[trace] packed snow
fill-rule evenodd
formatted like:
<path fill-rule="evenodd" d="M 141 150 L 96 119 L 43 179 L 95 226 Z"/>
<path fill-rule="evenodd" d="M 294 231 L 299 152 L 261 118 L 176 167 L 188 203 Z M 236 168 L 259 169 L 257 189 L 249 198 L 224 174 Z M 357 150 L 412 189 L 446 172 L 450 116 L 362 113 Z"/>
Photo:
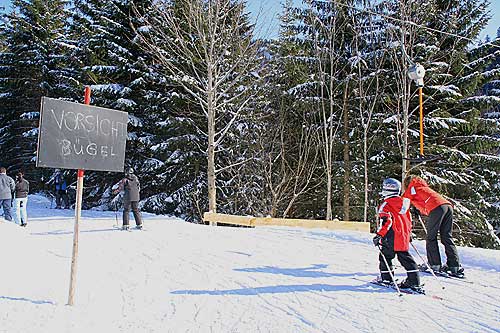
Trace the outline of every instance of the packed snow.
<path fill-rule="evenodd" d="M 459 251 L 469 282 L 441 278 L 437 281 L 431 276 L 421 276 L 428 295 L 397 295 L 394 291 L 369 284 L 378 272 L 378 254 L 371 241 L 372 235 L 364 233 L 276 227 L 248 228 L 213 227 L 187 223 L 179 219 L 144 214 L 145 231 L 122 231 L 116 228 L 122 217 L 114 212 L 84 211 L 80 231 L 75 306 L 67 305 L 73 234 L 73 211 L 50 209 L 50 201 L 40 196 L 30 196 L 28 204 L 29 220 L 27 229 L 8 222 L 0 223 L 0 248 L 2 268 L 0 276 L 0 332 L 305 332 L 500 332 L 500 251 L 460 247 Z M 414 241 L 419 251 L 425 253 L 424 241 Z M 404 278 L 403 268 L 397 267 L 398 278 Z"/>

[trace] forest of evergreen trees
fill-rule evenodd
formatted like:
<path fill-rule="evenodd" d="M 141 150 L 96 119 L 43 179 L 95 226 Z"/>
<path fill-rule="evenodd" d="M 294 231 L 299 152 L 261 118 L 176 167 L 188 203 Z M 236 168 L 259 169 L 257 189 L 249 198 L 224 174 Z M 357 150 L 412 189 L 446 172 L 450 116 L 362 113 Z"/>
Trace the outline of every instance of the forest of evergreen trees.
<path fill-rule="evenodd" d="M 500 246 L 493 233 L 500 231 L 500 107 L 500 35 L 477 44 L 478 36 L 489 20 L 488 0 L 372 0 L 306 0 L 298 7 L 285 0 L 280 18 L 279 38 L 264 41 L 256 33 L 243 0 L 13 0 L 12 10 L 4 15 L 0 29 L 0 162 L 11 174 L 22 168 L 34 191 L 46 191 L 53 170 L 35 168 L 40 98 L 44 96 L 82 103 L 85 84 L 92 87 L 92 104 L 129 112 L 126 166 L 135 168 L 142 184 L 142 210 L 173 215 L 198 223 L 207 209 L 241 215 L 374 221 L 381 183 L 385 177 L 403 178 L 407 173 L 421 176 L 456 205 L 456 236 L 461 244 L 494 248 Z M 114 209 L 115 198 L 110 190 L 123 175 L 104 172 L 86 172 L 84 201 L 88 208 Z M 425 67 L 424 106 L 425 155 L 441 157 L 433 162 L 419 163 L 419 103 L 417 87 L 407 76 L 408 68 L 416 62 Z M 76 179 L 74 170 L 65 170 L 69 179 Z"/>

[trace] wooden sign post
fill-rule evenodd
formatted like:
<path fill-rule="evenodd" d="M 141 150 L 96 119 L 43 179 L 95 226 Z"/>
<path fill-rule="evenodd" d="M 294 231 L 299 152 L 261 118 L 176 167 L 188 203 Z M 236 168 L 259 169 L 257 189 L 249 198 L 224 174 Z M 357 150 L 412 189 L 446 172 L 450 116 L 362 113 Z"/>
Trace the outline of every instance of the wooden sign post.
<path fill-rule="evenodd" d="M 90 106 L 90 87 L 86 86 L 84 104 L 74 103 L 61 100 L 43 97 L 41 103 L 40 121 L 37 154 L 37 167 L 72 169 L 77 169 L 77 187 L 75 211 L 75 218 L 68 305 L 73 305 L 75 291 L 78 251 L 79 225 L 81 218 L 83 191 L 84 170 L 123 172 L 126 146 L 127 133 L 128 113 L 100 107 Z"/>
<path fill-rule="evenodd" d="M 76 275 L 78 252 L 78 247 L 79 225 L 80 220 L 81 216 L 82 200 L 83 196 L 83 190 L 84 170 L 78 168 L 77 177 L 77 185 L 76 198 L 75 213 L 74 236 L 73 241 L 70 282 L 68 301 L 68 305 L 72 306 L 74 303 L 74 294 L 76 282 Z M 90 103 L 90 98 L 91 90 L 89 86 L 85 86 L 84 104 L 89 105 Z"/>

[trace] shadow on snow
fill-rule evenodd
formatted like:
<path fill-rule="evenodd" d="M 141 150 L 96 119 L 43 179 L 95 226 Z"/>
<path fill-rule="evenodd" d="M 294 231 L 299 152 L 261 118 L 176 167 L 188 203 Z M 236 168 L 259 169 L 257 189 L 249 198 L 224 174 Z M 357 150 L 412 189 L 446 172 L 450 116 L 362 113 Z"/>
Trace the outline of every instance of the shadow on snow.
<path fill-rule="evenodd" d="M 4 296 L 0 296 L 0 300 L 19 301 L 28 302 L 34 304 L 46 304 L 55 305 L 55 303 L 51 301 L 39 300 L 33 300 L 25 298 L 10 297 Z"/>
<path fill-rule="evenodd" d="M 43 232 L 35 233 L 31 233 L 31 235 L 39 236 L 43 236 L 52 235 L 52 236 L 57 235 L 67 235 L 72 234 L 75 232 L 73 230 L 69 231 L 65 230 L 54 230 L 56 231 Z M 107 228 L 105 229 L 85 230 L 80 230 L 79 233 L 91 233 L 100 232 L 121 231 L 121 229 L 117 228 Z"/>
<path fill-rule="evenodd" d="M 312 278 L 333 277 L 341 277 L 364 276 L 373 276 L 378 273 L 362 273 L 358 272 L 354 273 L 333 273 L 318 271 L 329 266 L 325 264 L 314 264 L 310 267 L 298 268 L 283 268 L 277 267 L 267 266 L 252 268 L 242 268 L 234 269 L 235 271 L 244 272 L 253 272 L 284 275 L 298 277 L 308 277 Z"/>
<path fill-rule="evenodd" d="M 312 292 L 317 291 L 321 292 L 338 291 L 349 291 L 373 293 L 374 291 L 387 293 L 395 291 L 385 288 L 381 289 L 372 287 L 367 284 L 363 285 L 340 285 L 318 284 L 312 284 L 310 285 L 282 285 L 262 287 L 233 289 L 225 290 L 182 290 L 172 291 L 171 294 L 180 295 L 216 295 L 214 296 L 227 295 L 253 296 L 265 294 L 279 294 L 299 292 Z"/>

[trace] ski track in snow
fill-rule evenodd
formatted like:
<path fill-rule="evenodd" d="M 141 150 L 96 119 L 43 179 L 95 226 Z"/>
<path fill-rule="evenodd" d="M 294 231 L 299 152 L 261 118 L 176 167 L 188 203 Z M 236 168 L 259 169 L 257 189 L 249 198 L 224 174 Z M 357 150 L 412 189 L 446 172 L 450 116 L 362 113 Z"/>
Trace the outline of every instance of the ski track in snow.
<path fill-rule="evenodd" d="M 228 228 L 189 224 L 175 219 L 144 214 L 146 230 L 125 232 L 115 229 L 116 219 L 114 212 L 84 211 L 80 231 L 75 306 L 67 306 L 73 232 L 72 211 L 49 210 L 43 198 L 34 196 L 29 205 L 30 221 L 26 230 L 11 223 L 0 223 L 0 253 L 2 265 L 0 276 L 0 332 L 294 332 L 500 332 L 500 251 L 466 248 L 458 248 L 467 276 L 474 284 L 441 278 L 445 291 L 433 276 L 421 275 L 428 295 L 405 295 L 400 297 L 392 290 L 375 286 L 369 283 L 378 273 L 378 252 L 371 244 L 371 235 L 354 232 L 271 227 L 257 228 Z M 425 242 L 415 241 L 418 251 L 425 254 Z M 400 267 L 395 272 L 400 279 L 404 278 L 404 269 Z M 444 300 L 433 299 L 430 295 L 441 296 Z"/>

